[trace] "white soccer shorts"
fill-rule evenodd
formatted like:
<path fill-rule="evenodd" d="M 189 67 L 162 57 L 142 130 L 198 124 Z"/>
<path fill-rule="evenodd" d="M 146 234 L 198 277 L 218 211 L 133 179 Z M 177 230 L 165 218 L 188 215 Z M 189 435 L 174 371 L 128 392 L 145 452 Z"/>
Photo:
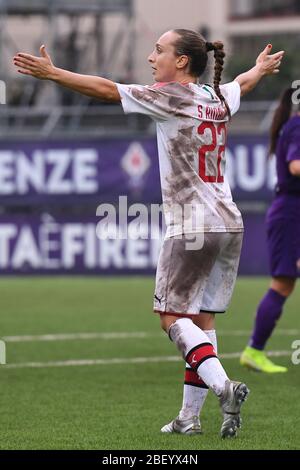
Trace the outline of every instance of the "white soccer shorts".
<path fill-rule="evenodd" d="M 215 233 L 203 233 L 203 248 L 196 250 L 187 250 L 188 243 L 185 235 L 180 239 L 174 238 L 164 239 L 158 262 L 156 277 L 156 283 L 154 299 L 154 311 L 158 313 L 167 314 L 192 316 L 197 315 L 201 312 L 207 313 L 225 313 L 231 299 L 236 279 L 238 268 L 243 236 L 242 232 L 232 233 L 227 232 Z"/>

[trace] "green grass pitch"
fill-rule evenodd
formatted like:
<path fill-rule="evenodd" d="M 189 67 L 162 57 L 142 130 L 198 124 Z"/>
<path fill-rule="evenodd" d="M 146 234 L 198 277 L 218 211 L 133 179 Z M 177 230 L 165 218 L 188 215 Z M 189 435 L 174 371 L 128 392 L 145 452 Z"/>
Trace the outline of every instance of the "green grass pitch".
<path fill-rule="evenodd" d="M 7 365 L 0 365 L 1 404 L 0 449 L 147 449 L 151 450 L 254 449 L 300 449 L 300 417 L 299 384 L 300 365 L 293 365 L 291 361 L 293 340 L 300 339 L 299 316 L 300 292 L 298 288 L 287 304 L 276 333 L 268 345 L 268 349 L 274 351 L 291 351 L 291 355 L 283 355 L 276 358 L 277 363 L 289 366 L 288 374 L 268 376 L 248 371 L 240 366 L 237 359 L 224 359 L 223 363 L 231 379 L 244 380 L 252 391 L 242 410 L 243 428 L 235 440 L 221 440 L 219 436 L 221 416 L 216 398 L 210 393 L 201 416 L 204 434 L 199 436 L 161 435 L 159 428 L 178 414 L 182 399 L 183 361 L 137 362 L 135 358 L 162 358 L 179 355 L 175 347 L 160 330 L 158 317 L 152 313 L 152 299 L 154 283 L 153 278 L 1 278 L 1 304 L 0 337 L 21 336 L 14 340 L 7 338 Z M 219 331 L 219 353 L 232 353 L 241 351 L 247 341 L 257 303 L 268 286 L 268 278 L 239 278 L 229 312 L 216 320 Z M 33 335 L 83 333 L 145 333 L 137 339 L 129 336 L 80 339 L 57 339 L 50 341 L 25 340 L 24 335 Z M 66 366 L 65 361 L 87 359 L 104 361 L 100 364 Z M 44 367 L 49 363 L 61 361 L 61 366 Z M 28 367 L 29 362 L 40 363 L 40 367 Z M 19 368 L 11 366 L 21 364 Z"/>

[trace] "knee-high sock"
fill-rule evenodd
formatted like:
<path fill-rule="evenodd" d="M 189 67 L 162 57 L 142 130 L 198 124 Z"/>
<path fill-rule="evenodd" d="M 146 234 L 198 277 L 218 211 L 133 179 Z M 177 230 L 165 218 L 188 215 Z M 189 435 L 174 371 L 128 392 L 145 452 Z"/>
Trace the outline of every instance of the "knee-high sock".
<path fill-rule="evenodd" d="M 228 379 L 226 373 L 217 357 L 212 344 L 207 335 L 188 318 L 180 318 L 172 324 L 169 330 L 169 335 L 172 341 L 174 341 L 186 362 L 194 369 L 197 370 L 197 374 L 204 382 L 211 389 L 219 396 L 225 388 L 225 383 Z"/>
<path fill-rule="evenodd" d="M 192 369 L 188 363 L 186 363 L 185 377 L 183 391 L 183 398 L 182 407 L 179 414 L 179 419 L 187 419 L 193 416 L 199 416 L 203 406 L 208 393 L 209 388 L 204 382 L 198 375 L 197 372 Z M 203 330 L 208 337 L 212 344 L 216 353 L 217 353 L 217 341 L 216 334 L 215 330 Z"/>
<path fill-rule="evenodd" d="M 287 298 L 270 288 L 264 297 L 259 304 L 256 316 L 253 333 L 251 339 L 249 343 L 250 346 L 256 349 L 263 350 L 265 347 L 267 341 L 270 337 L 282 312 L 283 306 Z"/>

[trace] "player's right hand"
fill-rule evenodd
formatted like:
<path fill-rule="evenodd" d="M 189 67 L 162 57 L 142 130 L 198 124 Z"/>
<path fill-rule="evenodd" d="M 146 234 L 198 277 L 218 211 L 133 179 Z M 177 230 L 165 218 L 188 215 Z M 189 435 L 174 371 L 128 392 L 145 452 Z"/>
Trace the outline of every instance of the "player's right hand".
<path fill-rule="evenodd" d="M 277 74 L 281 70 L 279 70 L 283 56 L 284 56 L 285 51 L 280 51 L 274 54 L 270 54 L 272 50 L 272 45 L 268 44 L 264 50 L 260 53 L 256 60 L 256 66 L 258 66 L 262 74 L 265 75 Z"/>
<path fill-rule="evenodd" d="M 41 79 L 50 79 L 53 75 L 55 68 L 49 55 L 46 51 L 45 45 L 40 46 L 40 57 L 35 56 L 25 53 L 21 52 L 16 55 L 13 59 L 14 65 L 18 68 L 18 72 L 25 75 L 29 75 Z"/>

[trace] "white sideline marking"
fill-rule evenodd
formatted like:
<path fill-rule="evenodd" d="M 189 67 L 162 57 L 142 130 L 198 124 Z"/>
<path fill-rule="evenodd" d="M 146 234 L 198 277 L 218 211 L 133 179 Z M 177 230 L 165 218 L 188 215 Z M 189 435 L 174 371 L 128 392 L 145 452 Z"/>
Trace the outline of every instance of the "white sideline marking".
<path fill-rule="evenodd" d="M 73 360 L 61 361 L 39 362 L 16 363 L 3 365 L 3 368 L 7 369 L 26 368 L 41 368 L 58 367 L 81 366 L 103 365 L 138 364 L 152 363 L 173 362 L 179 362 L 184 360 L 179 356 L 161 356 L 159 357 L 145 357 L 123 358 L 99 359 L 91 359 Z M 291 355 L 291 351 L 286 351 L 270 351 L 267 355 L 272 357 L 289 356 Z M 235 359 L 240 357 L 241 352 L 234 352 L 232 353 L 225 353 L 218 356 L 222 359 Z"/>
<path fill-rule="evenodd" d="M 165 333 L 131 332 L 116 332 L 100 333 L 97 332 L 93 333 L 73 333 L 57 334 L 35 335 L 28 335 L 10 336 L 2 337 L 1 339 L 6 342 L 32 342 L 55 341 L 78 340 L 86 340 L 99 339 L 103 340 L 120 339 L 133 339 L 165 336 Z M 218 336 L 250 336 L 250 331 L 246 330 L 238 330 L 228 331 L 217 330 Z M 276 335 L 289 336 L 300 335 L 300 330 L 294 329 L 277 329 L 275 333 Z"/>
<path fill-rule="evenodd" d="M 101 339 L 105 340 L 116 339 L 130 339 L 143 338 L 153 336 L 155 336 L 145 332 L 111 332 L 109 333 L 75 333 L 57 334 L 35 335 L 8 336 L 1 338 L 6 342 L 26 342 L 31 341 L 33 342 L 50 341 L 81 340 L 82 339 L 90 340 L 91 339 Z"/>

